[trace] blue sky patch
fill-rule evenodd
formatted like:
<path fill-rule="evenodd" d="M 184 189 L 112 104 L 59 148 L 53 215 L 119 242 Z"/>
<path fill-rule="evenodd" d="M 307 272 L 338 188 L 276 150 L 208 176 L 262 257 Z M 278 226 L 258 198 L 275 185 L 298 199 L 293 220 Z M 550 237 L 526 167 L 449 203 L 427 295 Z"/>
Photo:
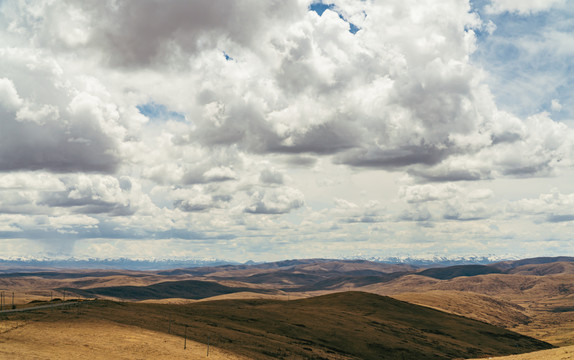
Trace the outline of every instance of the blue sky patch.
<path fill-rule="evenodd" d="M 314 3 L 309 6 L 309 10 L 314 11 L 320 16 L 322 16 L 323 12 L 328 9 L 333 10 L 334 8 L 334 4 L 333 4 Z"/>
<path fill-rule="evenodd" d="M 360 29 L 359 27 L 345 19 L 345 17 L 337 11 L 334 4 L 314 3 L 309 6 L 309 11 L 314 11 L 320 16 L 328 9 L 333 11 L 337 13 L 341 19 L 348 23 L 350 27 L 349 30 L 352 34 L 356 34 Z"/>
<path fill-rule="evenodd" d="M 177 112 L 169 110 L 165 105 L 156 103 L 152 101 L 145 104 L 138 105 L 136 106 L 140 113 L 151 119 L 169 120 L 168 119 L 179 121 L 184 121 L 185 119 L 184 114 Z"/>
<path fill-rule="evenodd" d="M 487 80 L 500 108 L 522 117 L 527 117 L 541 111 L 551 112 L 553 120 L 573 122 L 574 110 L 570 105 L 574 96 L 574 69 L 571 64 L 571 56 L 557 48 L 556 36 L 570 37 L 574 30 L 574 8 L 551 9 L 530 14 L 520 14 L 516 12 L 505 12 L 498 14 L 489 13 L 483 10 L 491 2 L 486 0 L 471 0 L 472 11 L 477 13 L 485 25 L 492 21 L 497 27 L 491 35 L 484 29 L 475 30 L 478 48 L 472 55 L 472 61 L 487 71 L 490 75 Z M 554 99 L 560 106 L 552 108 L 551 104 Z"/>

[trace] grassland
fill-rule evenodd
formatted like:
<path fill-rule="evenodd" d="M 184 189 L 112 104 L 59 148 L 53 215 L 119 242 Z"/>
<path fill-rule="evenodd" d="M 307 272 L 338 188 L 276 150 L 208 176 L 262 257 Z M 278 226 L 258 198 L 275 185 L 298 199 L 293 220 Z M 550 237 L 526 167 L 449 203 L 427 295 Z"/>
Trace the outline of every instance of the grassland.
<path fill-rule="evenodd" d="M 209 301 L 183 305 L 137 303 L 121 303 L 105 301 L 90 302 L 83 307 L 67 311 L 68 322 L 90 323 L 95 320 L 164 333 L 170 332 L 181 337 L 185 334 L 192 340 L 205 343 L 208 337 L 217 347 L 238 355 L 253 359 L 446 359 L 510 354 L 551 348 L 549 344 L 484 323 L 377 295 L 358 292 L 346 292 L 293 301 L 259 300 L 231 300 Z M 57 310 L 40 312 L 46 322 L 60 323 L 62 319 Z M 18 314 L 20 321 L 29 321 L 34 318 L 34 314 Z"/>
<path fill-rule="evenodd" d="M 66 326 L 76 329 L 76 333 L 111 344 L 115 339 L 90 333 L 90 323 L 100 330 L 109 325 L 119 340 L 128 334 L 146 330 L 145 345 L 163 349 L 162 344 L 154 345 L 153 338 L 163 339 L 164 345 L 181 340 L 187 330 L 187 337 L 204 347 L 209 336 L 211 346 L 237 356 L 252 359 L 443 359 L 496 356 L 542 349 L 550 345 L 520 335 L 526 335 L 563 348 L 574 343 L 574 258 L 543 258 L 481 266 L 459 266 L 425 269 L 360 261 L 297 260 L 250 266 L 245 265 L 183 269 L 152 272 L 108 270 L 96 271 L 63 271 L 38 269 L 30 272 L 0 273 L 0 289 L 9 295 L 5 304 L 11 305 L 10 293 L 14 291 L 16 307 L 32 306 L 56 298 L 100 298 L 94 302 L 86 302 L 80 308 L 40 310 L 25 314 L 0 315 L 0 349 L 21 349 L 21 353 L 37 354 L 31 358 L 62 359 L 55 347 L 47 346 L 39 334 L 50 330 L 53 342 L 63 349 L 80 349 L 83 358 L 92 358 L 90 351 L 113 351 L 102 345 L 83 341 L 82 337 L 67 335 Z M 146 352 L 133 357 L 120 341 L 115 358 L 146 358 Z M 27 332 L 31 333 L 27 346 L 19 345 Z M 16 358 L 13 351 L 10 356 L 0 353 L 0 358 Z M 174 360 L 186 354 L 173 353 Z M 401 301 L 378 295 L 389 295 Z M 170 354 L 171 344 L 164 351 Z M 87 345 L 75 348 L 73 344 Z"/>

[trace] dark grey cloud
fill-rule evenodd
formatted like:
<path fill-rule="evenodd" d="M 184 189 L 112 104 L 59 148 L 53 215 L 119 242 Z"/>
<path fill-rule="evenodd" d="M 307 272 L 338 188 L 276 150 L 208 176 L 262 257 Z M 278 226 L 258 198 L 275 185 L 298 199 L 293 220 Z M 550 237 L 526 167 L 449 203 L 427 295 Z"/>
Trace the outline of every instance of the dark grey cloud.
<path fill-rule="evenodd" d="M 412 145 L 404 145 L 394 148 L 385 149 L 375 148 L 362 148 L 346 152 L 337 157 L 336 161 L 340 163 L 356 167 L 362 167 L 385 168 L 391 169 L 396 168 L 403 168 L 408 166 L 417 164 L 434 165 L 445 159 L 449 154 L 450 150 L 433 146 L 422 145 L 418 146 Z"/>
<path fill-rule="evenodd" d="M 193 142 L 198 142 L 207 147 L 238 145 L 242 150 L 259 154 L 271 153 L 286 154 L 316 154 L 325 155 L 334 154 L 357 146 L 361 140 L 359 130 L 350 121 L 338 119 L 300 129 L 294 129 L 279 135 L 255 104 L 234 102 L 225 106 L 225 112 L 217 122 L 210 121 L 205 119 L 198 119 L 201 125 L 189 135 Z"/>
<path fill-rule="evenodd" d="M 122 216 L 130 216 L 135 214 L 138 210 L 138 206 L 132 202 L 131 189 L 131 179 L 124 177 L 118 179 L 108 176 L 98 176 L 91 178 L 84 175 L 82 176 L 66 176 L 61 179 L 66 186 L 66 191 L 45 191 L 39 193 L 38 205 L 53 208 L 68 208 L 70 213 L 91 215 Z"/>
<path fill-rule="evenodd" d="M 142 67 L 174 61 L 174 54 L 179 52 L 192 53 L 207 48 L 215 47 L 219 38 L 228 38 L 237 43 L 247 46 L 256 44 L 267 22 L 280 22 L 300 15 L 305 9 L 298 6 L 297 1 L 267 1 L 263 3 L 253 0 L 222 0 L 200 1 L 175 0 L 168 3 L 158 0 L 129 0 L 117 2 L 114 6 L 110 2 L 94 1 L 82 2 L 80 6 L 90 15 L 91 36 L 86 47 L 103 51 L 110 65 L 124 67 Z"/>
<path fill-rule="evenodd" d="M 211 209 L 218 208 L 222 208 L 226 206 L 234 198 L 230 195 L 213 195 L 211 196 L 203 196 L 196 198 L 176 200 L 173 204 L 174 208 L 178 209 L 185 212 L 203 212 Z"/>
<path fill-rule="evenodd" d="M 443 218 L 447 220 L 467 221 L 473 221 L 485 219 L 482 217 L 465 217 L 458 213 L 448 213 L 443 215 Z"/>
<path fill-rule="evenodd" d="M 363 216 L 351 217 L 343 219 L 342 222 L 351 224 L 354 223 L 365 223 L 369 224 L 374 223 L 379 223 L 384 221 L 385 220 L 381 217 L 375 216 L 371 216 L 365 215 L 367 216 Z"/>
<path fill-rule="evenodd" d="M 278 143 L 273 143 L 269 144 L 268 151 L 278 153 L 308 153 L 326 155 L 338 153 L 342 151 L 356 147 L 360 144 L 361 138 L 357 128 L 349 121 L 339 120 L 336 120 L 312 126 L 308 129 L 297 131 L 290 133 Z M 284 145 L 285 139 L 289 139 L 290 145 Z"/>
<path fill-rule="evenodd" d="M 285 214 L 290 212 L 291 208 L 287 207 L 276 207 L 268 205 L 261 201 L 252 204 L 248 207 L 244 209 L 244 213 L 257 214 L 268 214 L 270 215 Z"/>
<path fill-rule="evenodd" d="M 236 176 L 230 169 L 226 171 L 224 170 L 219 171 L 211 169 L 204 167 L 189 169 L 182 177 L 182 183 L 187 185 L 200 184 L 212 183 L 217 182 L 223 182 L 227 181 L 236 180 Z"/>
<path fill-rule="evenodd" d="M 70 198 L 70 191 L 58 192 L 44 194 L 42 195 L 43 199 L 38 202 L 38 205 L 43 205 L 51 207 L 56 207 L 73 208 L 71 212 L 83 214 L 107 214 L 111 216 L 118 215 L 133 215 L 136 211 L 130 207 L 129 202 L 127 205 L 95 199 L 90 196 L 86 196 L 79 198 Z"/>
<path fill-rule="evenodd" d="M 554 215 L 548 215 L 546 219 L 547 222 L 554 223 L 567 222 L 574 221 L 574 215 L 570 214 L 560 215 L 556 215 L 552 214 Z"/>
<path fill-rule="evenodd" d="M 225 113 L 220 116 L 218 123 L 214 122 L 209 119 L 195 119 L 199 124 L 198 128 L 190 134 L 191 140 L 207 147 L 213 147 L 234 145 L 238 145 L 242 150 L 254 153 L 266 153 L 273 144 L 280 143 L 282 139 L 275 132 L 270 125 L 265 119 L 263 114 L 257 109 L 256 105 L 234 100 L 225 106 Z"/>
<path fill-rule="evenodd" d="M 182 211 L 187 212 L 199 212 L 207 210 L 212 208 L 215 206 L 211 203 L 194 203 L 189 201 L 183 200 L 178 200 L 173 203 L 174 207 Z"/>
<path fill-rule="evenodd" d="M 0 108 L 0 171 L 5 172 L 20 170 L 46 170 L 59 173 L 76 172 L 89 172 L 112 173 L 116 171 L 121 161 L 117 151 L 117 144 L 100 130 L 89 125 L 66 126 L 64 119 L 61 123 L 41 125 L 34 123 L 17 121 L 13 115 L 3 112 Z"/>
<path fill-rule="evenodd" d="M 259 179 L 262 184 L 273 185 L 281 185 L 284 183 L 284 179 L 283 174 L 275 170 L 268 169 L 264 169 L 260 174 Z"/>
<path fill-rule="evenodd" d="M 469 181 L 476 181 L 490 178 L 490 170 L 478 169 L 450 169 L 447 171 L 436 171 L 435 169 L 421 167 L 407 170 L 408 174 L 423 182 L 446 182 Z"/>
<path fill-rule="evenodd" d="M 551 158 L 545 162 L 536 164 L 530 164 L 526 166 L 520 163 L 516 164 L 508 164 L 506 168 L 502 171 L 504 175 L 518 177 L 530 177 L 534 176 L 538 174 L 546 174 L 550 172 L 552 168 L 551 164 L 550 166 Z"/>
<path fill-rule="evenodd" d="M 430 220 L 433 218 L 431 213 L 430 213 L 428 209 L 424 208 L 417 208 L 409 211 L 405 211 L 399 215 L 398 220 L 400 221 L 404 221 L 425 222 Z"/>
<path fill-rule="evenodd" d="M 505 133 L 497 134 L 492 134 L 491 138 L 492 140 L 492 144 L 495 145 L 503 143 L 512 143 L 518 141 L 522 139 L 522 135 L 512 132 L 503 132 Z"/>
<path fill-rule="evenodd" d="M 116 171 L 121 162 L 121 155 L 119 149 L 119 139 L 115 136 L 122 133 L 117 122 L 119 116 L 116 105 L 89 92 L 85 88 L 94 86 L 96 81 L 87 86 L 88 81 L 74 83 L 66 75 L 58 63 L 52 59 L 44 59 L 44 53 L 30 50 L 9 50 L 1 49 L 0 66 L 2 70 L 0 77 L 0 172 L 23 170 L 45 170 L 58 173 L 77 172 L 88 172 L 111 173 Z"/>
<path fill-rule="evenodd" d="M 307 156 L 291 156 L 287 158 L 285 162 L 290 165 L 300 167 L 310 167 L 314 166 L 317 161 L 317 158 L 315 158 Z"/>

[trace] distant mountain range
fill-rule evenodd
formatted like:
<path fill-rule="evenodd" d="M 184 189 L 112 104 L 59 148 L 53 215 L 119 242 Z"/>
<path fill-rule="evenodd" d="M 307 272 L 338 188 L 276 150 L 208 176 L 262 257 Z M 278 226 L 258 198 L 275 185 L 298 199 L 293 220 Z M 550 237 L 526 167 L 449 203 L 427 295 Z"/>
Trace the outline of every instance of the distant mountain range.
<path fill-rule="evenodd" d="M 343 257 L 336 259 L 305 259 L 285 260 L 274 262 L 260 262 L 248 261 L 242 264 L 234 261 L 218 259 L 187 259 L 183 260 L 165 259 L 132 259 L 126 258 L 104 259 L 95 258 L 91 259 L 78 259 L 74 258 L 62 259 L 38 258 L 16 258 L 0 259 L 0 272 L 6 268 L 19 268 L 31 270 L 36 270 L 48 268 L 77 269 L 111 269 L 134 270 L 162 270 L 182 268 L 207 267 L 226 265 L 237 265 L 254 266 L 268 268 L 277 268 L 286 266 L 320 262 L 327 262 L 339 260 L 354 261 L 367 261 L 388 264 L 403 264 L 418 267 L 436 267 L 460 265 L 484 265 L 506 261 L 518 260 L 517 258 L 493 256 L 472 256 L 454 256 L 450 257 L 440 256 L 416 257 L 407 256 L 403 257 L 365 257 L 361 256 Z"/>
<path fill-rule="evenodd" d="M 198 267 L 240 264 L 236 262 L 214 259 L 200 259 L 178 260 L 163 259 L 157 260 L 143 260 L 122 258 L 116 259 L 76 259 L 72 258 L 66 259 L 26 259 L 18 258 L 16 259 L 0 259 L 0 272 L 8 268 L 18 268 L 24 270 L 36 270 L 49 268 L 72 269 L 110 269 L 133 270 L 164 270 L 169 269 Z"/>

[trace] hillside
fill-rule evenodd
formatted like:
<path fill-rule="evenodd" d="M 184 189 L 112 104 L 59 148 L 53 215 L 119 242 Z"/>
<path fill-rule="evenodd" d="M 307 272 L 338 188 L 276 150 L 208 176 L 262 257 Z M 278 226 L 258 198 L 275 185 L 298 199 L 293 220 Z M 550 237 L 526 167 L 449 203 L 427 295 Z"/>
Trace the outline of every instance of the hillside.
<path fill-rule="evenodd" d="M 183 305 L 99 302 L 86 308 L 83 315 L 164 332 L 168 330 L 168 318 L 174 320 L 171 330 L 183 336 L 183 325 L 189 325 L 187 333 L 190 338 L 204 342 L 208 334 L 217 346 L 237 354 L 256 359 L 288 358 L 363 359 L 450 359 L 458 357 L 474 357 L 511 354 L 550 348 L 549 344 L 480 322 L 450 314 L 377 295 L 357 292 L 347 292 L 293 301 L 249 300 L 232 300 L 212 301 Z"/>
<path fill-rule="evenodd" d="M 58 313 L 63 317 L 57 321 L 0 321 L 0 359 L 15 360 L 46 359 L 64 359 L 117 360 L 140 359 L 169 360 L 198 359 L 206 357 L 206 345 L 188 340 L 184 349 L 184 341 L 181 337 L 140 328 L 97 319 L 80 319 L 73 313 L 64 314 Z M 238 356 L 211 346 L 209 356 L 210 360 L 250 360 L 247 358 Z"/>
<path fill-rule="evenodd" d="M 564 256 L 558 257 L 540 257 L 523 259 L 519 260 L 498 262 L 490 265 L 499 269 L 503 271 L 507 271 L 514 268 L 525 265 L 537 265 L 553 263 L 558 262 L 574 262 L 574 257 Z"/>
<path fill-rule="evenodd" d="M 437 268 L 432 268 L 421 271 L 416 274 L 418 275 L 425 276 L 441 280 L 445 280 L 452 279 L 457 277 L 482 275 L 496 273 L 501 273 L 502 271 L 496 268 L 484 265 L 460 265 L 456 266 L 453 266 Z"/>
<path fill-rule="evenodd" d="M 522 265 L 511 269 L 505 272 L 511 274 L 530 275 L 541 276 L 563 274 L 574 274 L 574 262 L 552 262 L 554 263 L 538 264 L 534 264 Z"/>
<path fill-rule="evenodd" d="M 201 299 L 221 295 L 239 292 L 248 291 L 259 293 L 271 293 L 267 290 L 229 287 L 214 282 L 193 280 L 187 280 L 185 281 L 171 281 L 159 283 L 147 286 L 115 286 L 85 289 L 65 288 L 58 288 L 57 291 L 66 291 L 86 298 L 103 297 L 114 298 L 134 301 L 143 300 L 172 298 L 193 299 Z"/>
<path fill-rule="evenodd" d="M 508 301 L 501 300 L 490 296 L 467 292 L 435 290 L 421 293 L 403 293 L 391 296 L 394 298 L 411 303 L 434 308 L 488 323 L 505 328 L 512 328 L 522 324 L 527 324 L 533 320 L 529 316 L 528 310 L 523 307 Z"/>
<path fill-rule="evenodd" d="M 495 360 L 569 360 L 574 359 L 574 346 L 568 346 L 555 349 L 545 350 L 529 353 L 517 355 L 513 355 L 501 357 L 490 358 L 488 359 Z M 472 359 L 475 360 L 480 360 L 478 359 Z"/>

